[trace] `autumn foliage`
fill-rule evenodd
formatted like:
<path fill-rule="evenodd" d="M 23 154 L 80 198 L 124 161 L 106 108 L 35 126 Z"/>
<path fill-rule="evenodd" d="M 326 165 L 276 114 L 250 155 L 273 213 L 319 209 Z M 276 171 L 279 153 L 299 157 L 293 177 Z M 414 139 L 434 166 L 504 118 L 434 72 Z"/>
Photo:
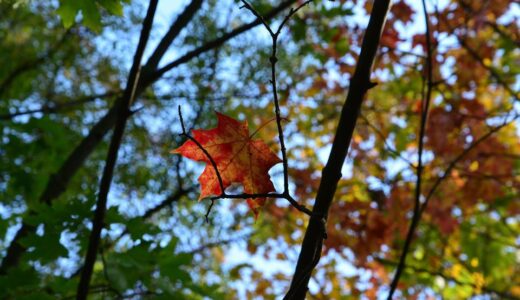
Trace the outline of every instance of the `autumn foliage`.
<path fill-rule="evenodd" d="M 85 277 L 83 299 L 279 299 L 289 291 L 308 224 L 320 225 L 319 247 L 310 249 L 309 285 L 297 287 L 311 299 L 387 299 L 396 274 L 400 273 L 393 299 L 520 299 L 520 92 L 520 34 L 517 2 L 508 0 L 476 1 L 465 0 L 425 1 L 395 0 L 390 8 L 373 63 L 348 150 L 328 213 L 311 214 L 334 141 L 346 141 L 346 136 L 335 136 L 346 96 L 361 85 L 351 82 L 358 64 L 372 9 L 380 0 L 327 1 L 257 0 L 238 3 L 232 0 L 148 1 L 73 1 L 0 1 L 0 299 L 75 299 L 81 277 Z M 137 41 L 146 35 L 143 24 L 148 24 L 149 43 L 140 47 Z M 273 58 L 272 32 L 281 24 Z M 184 110 L 183 121 L 176 111 L 179 106 Z"/>

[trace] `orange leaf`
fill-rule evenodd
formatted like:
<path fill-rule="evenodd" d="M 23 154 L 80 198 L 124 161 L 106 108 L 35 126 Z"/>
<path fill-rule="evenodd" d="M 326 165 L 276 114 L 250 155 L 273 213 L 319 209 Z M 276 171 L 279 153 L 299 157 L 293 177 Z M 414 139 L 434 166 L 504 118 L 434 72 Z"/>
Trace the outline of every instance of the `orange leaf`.
<path fill-rule="evenodd" d="M 241 122 L 217 112 L 218 122 L 217 127 L 209 130 L 193 130 L 193 137 L 209 154 L 215 163 L 223 182 L 224 189 L 235 183 L 242 183 L 244 192 L 250 194 L 260 194 L 274 192 L 274 187 L 268 172 L 270 168 L 281 161 L 275 153 L 261 140 L 252 138 L 249 132 L 247 121 Z M 199 200 L 208 197 L 221 195 L 222 191 L 215 171 L 209 159 L 194 141 L 188 140 L 180 147 L 172 151 L 193 160 L 205 162 L 206 166 L 198 180 L 201 185 L 201 194 Z M 257 198 L 253 199 L 247 199 L 247 203 L 257 216 L 258 208 L 264 205 L 266 198 Z"/>

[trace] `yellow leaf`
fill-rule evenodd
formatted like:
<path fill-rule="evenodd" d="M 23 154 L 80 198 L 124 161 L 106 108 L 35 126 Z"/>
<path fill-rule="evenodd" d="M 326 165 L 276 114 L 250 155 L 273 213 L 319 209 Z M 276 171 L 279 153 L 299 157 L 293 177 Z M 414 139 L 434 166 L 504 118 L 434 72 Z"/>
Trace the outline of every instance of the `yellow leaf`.
<path fill-rule="evenodd" d="M 460 264 L 456 264 L 451 267 L 450 272 L 451 276 L 457 278 L 460 274 L 462 270 L 462 266 Z"/>
<path fill-rule="evenodd" d="M 477 293 L 481 293 L 481 290 L 485 283 L 485 281 L 484 277 L 482 273 L 477 272 L 472 274 L 472 278 L 473 278 Z"/>
<path fill-rule="evenodd" d="M 475 268 L 476 267 L 478 266 L 479 262 L 477 258 L 472 258 L 470 262 L 470 265 Z"/>
<path fill-rule="evenodd" d="M 478 161 L 474 161 L 470 164 L 469 169 L 469 170 L 473 172 L 477 170 L 478 170 L 479 166 L 479 165 Z"/>
<path fill-rule="evenodd" d="M 520 286 L 515 286 L 510 289 L 511 294 L 515 296 L 519 296 L 520 298 Z"/>

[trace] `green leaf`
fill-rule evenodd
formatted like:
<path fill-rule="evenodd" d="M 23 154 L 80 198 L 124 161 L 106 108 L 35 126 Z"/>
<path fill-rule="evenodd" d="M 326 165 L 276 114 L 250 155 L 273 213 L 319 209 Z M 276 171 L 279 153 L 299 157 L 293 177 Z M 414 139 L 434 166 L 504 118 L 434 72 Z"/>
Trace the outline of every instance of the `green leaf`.
<path fill-rule="evenodd" d="M 3 299 L 10 299 L 7 296 L 18 291 L 22 291 L 33 290 L 38 285 L 39 281 L 38 274 L 31 268 L 29 269 L 17 268 L 9 270 L 8 275 L 0 276 L 0 297 Z"/>
<path fill-rule="evenodd" d="M 108 12 L 114 15 L 121 16 L 123 15 L 123 7 L 120 1 L 118 0 L 99 0 L 99 4 L 105 8 Z"/>
<path fill-rule="evenodd" d="M 60 16 L 62 20 L 64 26 L 67 28 L 71 27 L 74 23 L 77 15 L 81 7 L 80 4 L 81 1 L 61 0 L 59 8 L 58 7 L 57 12 Z"/>
<path fill-rule="evenodd" d="M 27 247 L 35 247 L 34 251 L 27 253 L 27 257 L 30 259 L 38 260 L 43 263 L 48 263 L 53 261 L 60 257 L 64 257 L 68 256 L 68 252 L 66 248 L 60 243 L 60 234 L 57 232 L 46 232 L 43 236 L 39 236 L 35 234 L 26 237 L 21 240 L 21 244 Z"/>

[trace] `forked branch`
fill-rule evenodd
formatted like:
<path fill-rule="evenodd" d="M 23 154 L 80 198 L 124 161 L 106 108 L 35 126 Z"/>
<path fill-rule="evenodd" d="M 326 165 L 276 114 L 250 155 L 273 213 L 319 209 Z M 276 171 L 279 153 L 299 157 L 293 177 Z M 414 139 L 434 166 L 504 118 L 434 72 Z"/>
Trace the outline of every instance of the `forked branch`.
<path fill-rule="evenodd" d="M 243 4 L 242 7 L 247 9 L 259 19 L 270 35 L 272 40 L 272 50 L 270 58 L 271 70 L 271 78 L 270 82 L 272 86 L 272 90 L 275 108 L 275 113 L 280 146 L 282 155 L 284 186 L 283 194 L 289 196 L 288 163 L 283 130 L 281 122 L 282 120 L 277 90 L 276 65 L 278 60 L 277 55 L 277 46 L 278 38 L 284 26 L 293 15 L 303 7 L 314 0 L 309 0 L 304 2 L 296 8 L 292 8 L 275 31 L 270 26 L 262 15 L 250 4 L 246 0 L 241 0 Z M 288 200 L 293 204 L 290 200 Z"/>
<path fill-rule="evenodd" d="M 294 207 L 300 211 L 310 216 L 314 215 L 311 211 L 304 206 L 298 203 L 289 193 L 288 167 L 288 163 L 283 131 L 282 124 L 283 117 L 281 117 L 280 108 L 277 90 L 276 70 L 277 54 L 277 41 L 283 27 L 294 14 L 303 7 L 313 1 L 311 0 L 306 1 L 294 9 L 292 8 L 274 32 L 264 17 L 251 5 L 247 1 L 242 0 L 243 6 L 240 8 L 245 8 L 251 11 L 264 26 L 269 33 L 272 39 L 272 51 L 270 59 L 271 67 L 271 78 L 270 82 L 272 86 L 277 128 L 282 155 L 284 183 L 284 190 L 282 194 L 276 193 L 254 194 L 243 193 L 230 195 L 226 193 L 221 175 L 214 160 L 206 149 L 194 138 L 189 135 L 186 131 L 181 111 L 180 105 L 178 111 L 182 129 L 182 135 L 194 142 L 209 160 L 217 176 L 221 192 L 221 194 L 211 198 L 211 203 L 205 216 L 207 222 L 209 222 L 209 216 L 215 200 L 225 198 L 230 199 L 267 198 L 282 198 L 287 200 Z"/>

